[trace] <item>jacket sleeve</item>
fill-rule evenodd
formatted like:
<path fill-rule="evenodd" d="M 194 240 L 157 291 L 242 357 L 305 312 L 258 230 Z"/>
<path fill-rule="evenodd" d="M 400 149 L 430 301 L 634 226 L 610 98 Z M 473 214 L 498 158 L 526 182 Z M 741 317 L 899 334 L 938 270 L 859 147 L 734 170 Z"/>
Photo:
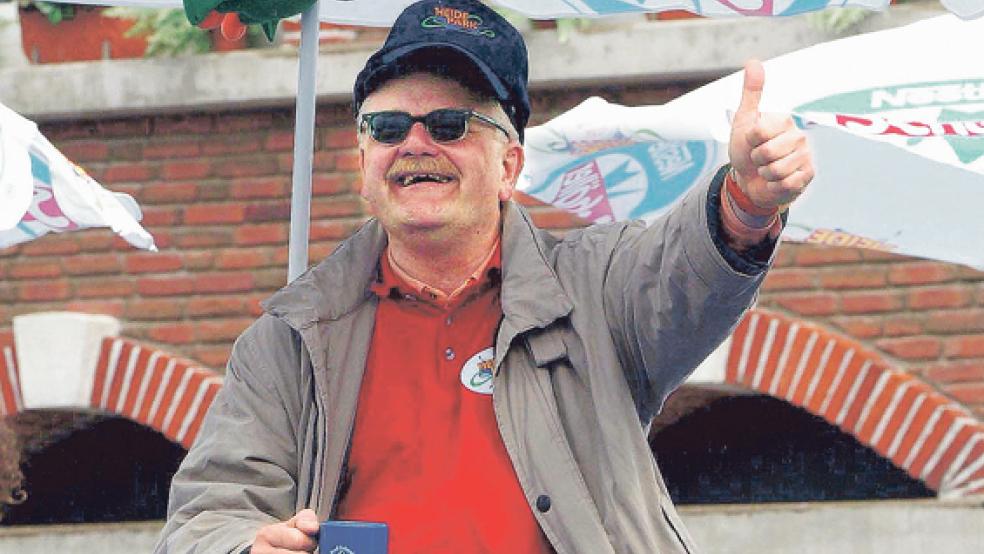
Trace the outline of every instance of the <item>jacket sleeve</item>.
<path fill-rule="evenodd" d="M 296 503 L 297 479 L 296 429 L 300 391 L 285 376 L 300 364 L 299 343 L 285 324 L 269 316 L 264 316 L 240 336 L 233 348 L 223 385 L 209 409 L 200 434 L 172 480 L 167 521 L 155 550 L 156 554 L 215 553 L 239 554 L 249 547 L 259 527 L 292 518 Z"/>
<path fill-rule="evenodd" d="M 735 254 L 722 250 L 723 243 L 718 236 L 717 209 L 709 209 L 709 198 L 716 199 L 722 185 L 724 172 L 720 171 L 711 181 L 694 187 L 668 212 L 648 226 L 637 223 L 624 226 L 611 254 L 604 286 L 605 315 L 641 420 L 646 423 L 659 412 L 667 396 L 680 385 L 699 363 L 729 335 L 747 309 L 752 305 L 771 259 L 761 264 L 735 264 Z"/>

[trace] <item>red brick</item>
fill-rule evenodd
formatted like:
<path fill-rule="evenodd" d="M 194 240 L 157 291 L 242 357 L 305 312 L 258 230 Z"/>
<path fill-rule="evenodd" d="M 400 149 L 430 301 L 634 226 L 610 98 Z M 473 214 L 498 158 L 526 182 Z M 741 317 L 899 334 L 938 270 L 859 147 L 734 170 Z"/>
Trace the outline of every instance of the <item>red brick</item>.
<path fill-rule="evenodd" d="M 775 295 L 773 298 L 776 303 L 786 309 L 802 315 L 829 315 L 837 312 L 837 296 L 829 293 L 820 293 L 818 294 L 810 293 L 808 294 L 789 294 Z"/>
<path fill-rule="evenodd" d="M 219 224 L 240 223 L 245 220 L 245 206 L 238 204 L 197 204 L 186 207 L 184 215 L 184 222 L 188 225 L 200 225 Z"/>
<path fill-rule="evenodd" d="M 795 261 L 797 265 L 806 266 L 829 265 L 858 262 L 860 259 L 859 251 L 855 249 L 834 247 L 823 247 L 810 245 L 802 247 L 797 253 Z"/>
<path fill-rule="evenodd" d="M 312 202 L 311 209 L 311 215 L 312 219 L 319 219 L 341 217 L 350 217 L 359 216 L 360 220 L 366 213 L 366 209 L 363 203 L 359 197 L 352 197 L 346 198 L 336 197 L 328 199 L 316 199 Z"/>
<path fill-rule="evenodd" d="M 162 166 L 162 175 L 165 179 L 172 180 L 199 179 L 209 176 L 211 172 L 211 163 L 204 161 L 190 160 L 166 163 Z"/>
<path fill-rule="evenodd" d="M 123 316 L 124 310 L 124 302 L 121 300 L 77 300 L 69 302 L 65 305 L 65 309 L 69 311 L 83 313 L 108 315 L 119 318 Z"/>
<path fill-rule="evenodd" d="M 21 253 L 26 256 L 70 255 L 78 253 L 80 249 L 78 242 L 76 240 L 78 234 L 74 233 L 71 235 L 65 234 L 59 235 L 49 234 L 21 246 Z"/>
<path fill-rule="evenodd" d="M 118 163 L 109 166 L 104 171 L 102 175 L 102 181 L 107 184 L 132 181 L 146 181 L 152 178 L 154 172 L 149 166 L 143 163 Z"/>
<path fill-rule="evenodd" d="M 882 332 L 882 327 L 881 320 L 877 318 L 858 316 L 852 317 L 837 317 L 832 320 L 833 323 L 847 334 L 853 337 L 861 339 L 866 339 L 881 336 Z"/>
<path fill-rule="evenodd" d="M 160 226 L 172 226 L 177 222 L 178 218 L 177 207 L 145 206 L 142 210 L 143 217 L 141 222 L 145 227 Z"/>
<path fill-rule="evenodd" d="M 963 383 L 950 385 L 943 387 L 946 393 L 960 402 L 966 404 L 984 404 L 984 383 Z"/>
<path fill-rule="evenodd" d="M 264 143 L 264 150 L 273 152 L 278 151 L 292 151 L 293 147 L 294 131 L 273 131 L 268 134 Z"/>
<path fill-rule="evenodd" d="M 360 168 L 360 154 L 356 151 L 340 153 L 336 156 L 335 163 L 335 169 L 343 171 L 358 171 Z"/>
<path fill-rule="evenodd" d="M 142 136 L 148 136 L 152 133 L 151 119 L 148 117 L 135 117 L 133 118 L 113 119 L 103 120 L 96 122 L 97 134 L 108 137 L 117 137 L 132 138 Z"/>
<path fill-rule="evenodd" d="M 51 141 L 55 143 L 59 143 L 63 140 L 77 138 L 90 138 L 99 134 L 95 125 L 90 121 L 76 121 L 69 123 L 65 122 L 51 123 L 44 123 L 42 122 L 38 124 L 39 130 Z"/>
<path fill-rule="evenodd" d="M 182 203 L 191 201 L 196 199 L 198 195 L 198 185 L 194 183 L 184 183 L 160 182 L 146 187 L 142 196 L 142 201 L 150 203 Z"/>
<path fill-rule="evenodd" d="M 81 280 L 76 281 L 76 297 L 85 298 L 127 297 L 133 294 L 134 290 L 134 283 L 128 279 L 110 278 L 102 277 L 104 278 Z"/>
<path fill-rule="evenodd" d="M 203 145 L 203 154 L 210 156 L 219 156 L 231 154 L 246 154 L 261 151 L 260 139 L 255 136 L 232 135 L 219 137 L 215 136 L 211 137 L 209 141 Z"/>
<path fill-rule="evenodd" d="M 227 342 L 235 340 L 254 320 L 251 318 L 241 318 L 237 319 L 201 321 L 196 326 L 196 337 L 198 341 L 205 342 Z"/>
<path fill-rule="evenodd" d="M 290 197 L 290 180 L 286 178 L 280 178 L 272 177 L 270 178 L 253 178 L 237 179 L 233 181 L 231 189 L 231 198 L 238 199 L 278 198 L 285 199 Z"/>
<path fill-rule="evenodd" d="M 254 204 L 246 207 L 245 217 L 245 221 L 255 223 L 269 221 L 284 221 L 290 219 L 291 207 L 287 201 L 282 203 Z"/>
<path fill-rule="evenodd" d="M 257 130 L 270 128 L 273 124 L 273 118 L 271 113 L 267 112 L 254 112 L 252 113 L 240 114 L 234 115 L 224 114 L 219 117 L 216 122 L 216 130 L 222 132 L 235 132 Z"/>
<path fill-rule="evenodd" d="M 279 172 L 287 174 L 292 174 L 293 164 L 293 158 L 292 154 L 286 153 L 276 155 L 276 158 Z"/>
<path fill-rule="evenodd" d="M 984 357 L 984 335 L 977 335 L 975 336 L 966 336 L 950 338 L 946 340 L 944 354 L 950 358 L 971 358 Z"/>
<path fill-rule="evenodd" d="M 232 244 L 234 237 L 234 231 L 230 228 L 225 228 L 219 229 L 213 228 L 211 229 L 203 229 L 190 232 L 186 229 L 182 230 L 175 238 L 176 243 L 181 249 L 194 248 L 205 248 L 226 246 Z"/>
<path fill-rule="evenodd" d="M 769 271 L 764 282 L 763 287 L 764 292 L 811 289 L 815 287 L 815 282 L 816 270 L 807 269 L 780 267 Z"/>
<path fill-rule="evenodd" d="M 106 160 L 109 156 L 109 147 L 104 141 L 86 141 L 84 142 L 74 142 L 61 145 L 60 149 L 67 158 L 75 163 L 82 164 L 85 162 L 99 161 Z"/>
<path fill-rule="evenodd" d="M 127 319 L 133 321 L 160 320 L 171 320 L 179 318 L 184 314 L 185 306 L 185 300 L 174 298 L 138 298 L 127 301 L 124 314 Z"/>
<path fill-rule="evenodd" d="M 139 279 L 137 285 L 139 294 L 146 296 L 171 296 L 188 294 L 194 290 L 194 281 L 192 277 L 186 276 L 173 276 L 169 277 L 148 277 Z"/>
<path fill-rule="evenodd" d="M 316 171 L 334 171 L 336 168 L 336 152 L 315 151 L 313 158 L 313 169 Z"/>
<path fill-rule="evenodd" d="M 261 267 L 266 266 L 270 264 L 270 257 L 269 252 L 265 251 L 252 249 L 248 250 L 238 250 L 225 250 L 219 253 L 215 266 L 220 269 L 243 269 Z"/>
<path fill-rule="evenodd" d="M 25 283 L 19 286 L 18 291 L 18 296 L 21 301 L 30 302 L 64 300 L 71 296 L 71 287 L 68 281 L 64 280 L 58 280 L 56 281 L 46 281 Z"/>
<path fill-rule="evenodd" d="M 923 320 L 919 317 L 898 315 L 894 315 L 885 319 L 884 326 L 884 332 L 885 336 L 890 337 L 917 335 L 923 334 L 924 331 Z"/>
<path fill-rule="evenodd" d="M 351 127 L 342 129 L 330 129 L 325 132 L 324 137 L 324 143 L 325 147 L 330 149 L 343 148 L 353 148 L 357 146 L 358 140 L 356 131 L 353 124 Z"/>
<path fill-rule="evenodd" d="M 143 149 L 143 156 L 148 159 L 160 159 L 181 158 L 196 157 L 201 155 L 201 148 L 199 143 L 193 141 L 183 140 L 184 141 L 166 143 L 166 142 L 147 144 Z"/>
<path fill-rule="evenodd" d="M 235 230 L 235 240 L 236 244 L 245 245 L 277 244 L 286 243 L 288 234 L 288 226 L 283 223 L 278 223 L 274 224 L 267 224 L 245 225 Z"/>
<path fill-rule="evenodd" d="M 945 287 L 932 287 L 913 290 L 908 293 L 908 306 L 913 309 L 952 308 L 967 306 L 971 301 L 971 294 L 968 288 L 957 286 L 947 286 Z"/>
<path fill-rule="evenodd" d="M 125 271 L 132 274 L 168 272 L 174 271 L 182 268 L 182 259 L 178 254 L 159 253 L 133 253 L 126 256 L 124 264 Z"/>
<path fill-rule="evenodd" d="M 75 235 L 80 251 L 87 252 L 107 251 L 112 249 L 115 239 L 115 235 L 111 233 L 80 233 Z"/>
<path fill-rule="evenodd" d="M 231 346 L 217 345 L 212 344 L 204 347 L 197 347 L 192 350 L 192 355 L 196 361 L 207 367 L 215 369 L 223 368 L 228 360 L 231 352 Z"/>
<path fill-rule="evenodd" d="M 938 357 L 941 351 L 941 345 L 939 339 L 931 337 L 907 337 L 901 338 L 882 339 L 875 342 L 876 346 L 886 352 L 896 357 L 908 360 L 919 360 L 930 359 Z"/>
<path fill-rule="evenodd" d="M 901 297 L 898 293 L 885 291 L 876 292 L 853 293 L 846 293 L 841 298 L 841 305 L 843 313 L 879 313 L 892 311 L 900 309 L 902 305 Z"/>
<path fill-rule="evenodd" d="M 121 267 L 119 255 L 115 254 L 79 254 L 64 258 L 63 264 L 66 273 L 77 276 L 86 275 L 98 275 L 103 274 L 118 273 Z"/>
<path fill-rule="evenodd" d="M 194 278 L 194 289 L 196 293 L 232 292 L 245 291 L 251 290 L 254 286 L 254 276 L 249 273 L 240 273 L 219 272 L 215 273 L 197 274 Z"/>
<path fill-rule="evenodd" d="M 359 227 L 360 223 L 334 220 L 328 220 L 324 221 L 315 221 L 311 223 L 310 230 L 310 241 L 331 240 L 339 240 L 347 238 L 350 235 Z"/>
<path fill-rule="evenodd" d="M 889 280 L 890 284 L 913 285 L 918 285 L 938 283 L 952 280 L 956 274 L 953 266 L 936 262 L 917 261 L 893 264 L 889 271 Z"/>
<path fill-rule="evenodd" d="M 232 315 L 240 315 L 248 312 L 246 301 L 240 294 L 235 296 L 206 296 L 193 298 L 188 301 L 187 310 L 187 316 L 192 317 Z"/>
<path fill-rule="evenodd" d="M 984 361 L 977 362 L 951 363 L 944 365 L 938 365 L 929 367 L 925 371 L 927 378 L 932 381 L 938 383 L 973 382 L 979 382 L 984 383 Z"/>
<path fill-rule="evenodd" d="M 933 312 L 928 315 L 926 321 L 926 327 L 928 331 L 940 333 L 955 333 L 984 332 L 984 310 L 980 309 L 970 309 L 966 310 L 952 310 Z"/>
<path fill-rule="evenodd" d="M 205 134 L 212 130 L 213 124 L 213 116 L 209 115 L 202 114 L 196 115 L 160 116 L 154 120 L 154 129 L 156 133 L 165 136 L 175 134 Z"/>
<path fill-rule="evenodd" d="M 865 262 L 896 262 L 911 259 L 893 252 L 872 249 L 860 248 L 859 252 L 861 256 L 861 260 Z"/>
<path fill-rule="evenodd" d="M 882 267 L 839 267 L 819 272 L 820 285 L 823 288 L 834 289 L 851 289 L 883 287 L 886 283 L 887 268 Z"/>
<path fill-rule="evenodd" d="M 29 259 L 19 260 L 10 267 L 8 272 L 9 278 L 16 279 L 25 279 L 48 278 L 57 277 L 62 275 L 62 269 L 60 264 L 56 261 L 49 261 L 47 260 L 37 261 Z"/>
<path fill-rule="evenodd" d="M 229 192 L 231 187 L 226 179 L 220 180 L 213 180 L 205 182 L 199 191 L 200 196 L 199 200 L 224 201 L 228 199 L 230 195 Z"/>
<path fill-rule="evenodd" d="M 277 164 L 275 159 L 268 157 L 256 158 L 258 157 L 249 157 L 236 160 L 223 162 L 216 165 L 214 169 L 217 176 L 224 177 L 251 177 L 271 175 L 278 172 Z"/>
<path fill-rule="evenodd" d="M 198 251 L 188 251 L 182 253 L 182 258 L 185 268 L 192 270 L 200 270 L 211 269 L 214 265 L 214 261 L 216 257 L 216 253 L 210 250 L 200 250 Z"/>
<path fill-rule="evenodd" d="M 328 196 L 351 192 L 351 186 L 346 176 L 342 174 L 314 174 L 312 181 L 312 196 Z"/>
<path fill-rule="evenodd" d="M 153 327 L 149 330 L 148 335 L 152 340 L 168 344 L 185 344 L 194 342 L 195 338 L 193 324 L 182 322 L 180 323 L 174 323 L 164 324 Z"/>
<path fill-rule="evenodd" d="M 252 317 L 257 317 L 264 313 L 264 311 L 260 303 L 268 297 L 267 293 L 259 296 L 253 296 L 247 299 L 248 312 Z"/>

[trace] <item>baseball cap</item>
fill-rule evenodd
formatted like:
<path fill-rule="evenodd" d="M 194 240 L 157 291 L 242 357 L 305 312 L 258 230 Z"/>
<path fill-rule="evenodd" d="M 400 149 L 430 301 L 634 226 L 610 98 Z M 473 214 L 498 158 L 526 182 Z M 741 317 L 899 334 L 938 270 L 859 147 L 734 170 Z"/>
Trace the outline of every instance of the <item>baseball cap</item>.
<path fill-rule="evenodd" d="M 383 46 L 371 56 L 357 77 L 354 87 L 354 108 L 357 113 L 366 97 L 388 80 L 417 71 L 427 71 L 447 77 L 469 88 L 498 100 L 519 134 L 519 141 L 523 140 L 525 127 L 530 115 L 530 103 L 527 90 L 528 70 L 528 56 L 524 41 L 518 30 L 492 9 L 474 0 L 423 0 L 410 5 L 398 16 Z"/>

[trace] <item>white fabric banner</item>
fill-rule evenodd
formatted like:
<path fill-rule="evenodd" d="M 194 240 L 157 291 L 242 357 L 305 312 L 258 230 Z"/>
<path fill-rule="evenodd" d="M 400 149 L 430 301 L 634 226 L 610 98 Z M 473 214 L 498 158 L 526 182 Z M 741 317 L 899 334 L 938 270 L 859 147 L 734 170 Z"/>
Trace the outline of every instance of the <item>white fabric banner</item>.
<path fill-rule="evenodd" d="M 61 232 L 94 227 L 109 227 L 135 247 L 156 251 L 152 236 L 137 222 L 142 216 L 138 205 L 129 195 L 111 192 L 102 187 L 79 167 L 71 162 L 43 137 L 34 123 L 0 104 L 0 249 L 39 237 L 50 232 Z"/>
<path fill-rule="evenodd" d="M 984 65 L 979 61 L 984 20 L 965 21 L 946 15 L 895 29 L 847 38 L 807 48 L 766 62 L 761 111 L 791 113 L 806 132 L 815 154 L 817 176 L 804 195 L 791 207 L 785 238 L 823 244 L 864 247 L 984 268 L 984 220 L 980 216 L 980 203 L 984 195 Z M 519 188 L 535 197 L 595 222 L 630 218 L 653 219 L 697 180 L 706 177 L 726 162 L 731 110 L 738 105 L 743 77 L 740 71 L 661 106 L 625 108 L 594 98 L 541 126 L 527 130 L 527 164 Z"/>
<path fill-rule="evenodd" d="M 883 11 L 891 0 L 635 0 L 491 0 L 490 4 L 501 6 L 535 19 L 550 19 L 574 17 L 595 17 L 616 14 L 685 10 L 695 14 L 710 17 L 761 16 L 786 16 L 819 10 L 829 7 L 856 7 Z M 398 15 L 413 0 L 321 0 L 319 12 L 321 20 L 335 23 L 370 26 L 390 26 Z M 183 8 L 182 0 L 54 0 L 82 4 L 162 8 Z M 942 4 L 950 11 L 964 18 L 972 18 L 984 15 L 984 0 L 941 0 Z"/>

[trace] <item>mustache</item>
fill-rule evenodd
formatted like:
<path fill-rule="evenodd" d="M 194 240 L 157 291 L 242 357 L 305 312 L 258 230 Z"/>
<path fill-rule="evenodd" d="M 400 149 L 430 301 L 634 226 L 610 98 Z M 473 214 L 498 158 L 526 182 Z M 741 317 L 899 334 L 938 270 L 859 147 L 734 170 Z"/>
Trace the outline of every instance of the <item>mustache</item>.
<path fill-rule="evenodd" d="M 425 156 L 409 156 L 398 158 L 389 169 L 386 174 L 386 180 L 396 179 L 399 175 L 410 173 L 431 173 L 451 176 L 456 178 L 459 177 L 457 168 L 449 161 L 445 158 L 441 157 Z"/>

